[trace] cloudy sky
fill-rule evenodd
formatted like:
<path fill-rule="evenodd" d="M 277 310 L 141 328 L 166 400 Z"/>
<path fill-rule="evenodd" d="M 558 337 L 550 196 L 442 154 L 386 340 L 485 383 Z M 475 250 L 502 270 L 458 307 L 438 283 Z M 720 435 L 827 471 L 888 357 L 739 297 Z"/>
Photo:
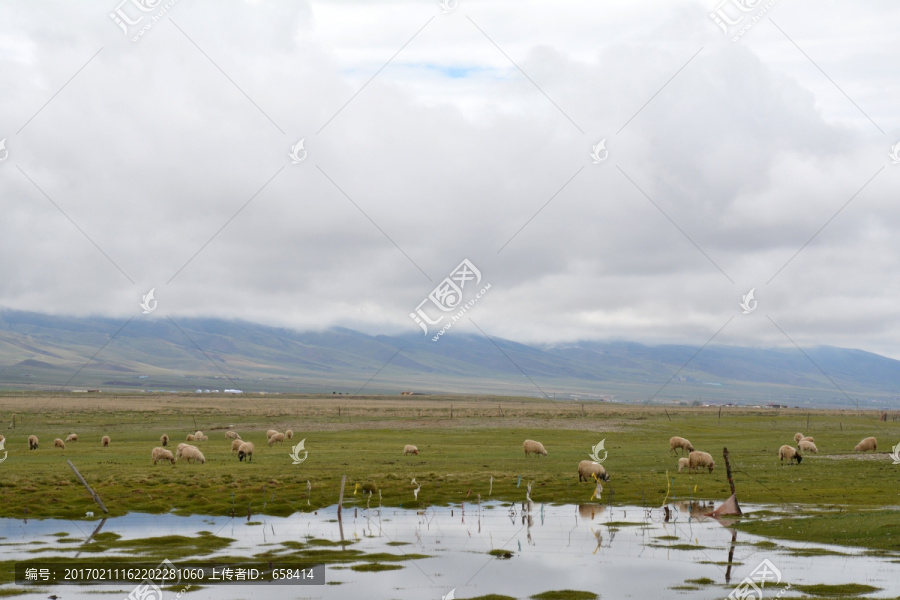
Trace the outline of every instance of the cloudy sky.
<path fill-rule="evenodd" d="M 0 4 L 0 189 L 0 307 L 63 314 L 150 318 L 193 316 L 232 317 L 302 329 L 341 325 L 373 333 L 421 332 L 409 315 L 464 258 L 476 265 L 489 289 L 455 328 L 537 344 L 596 339 L 752 345 L 835 345 L 862 348 L 900 358 L 900 168 L 889 155 L 900 139 L 900 80 L 896 76 L 897 2 L 878 0 L 852 6 L 832 1 L 707 2 L 472 1 L 302 2 L 168 0 L 72 2 L 18 0 Z M 139 302 L 154 287 L 158 310 L 143 316 Z M 739 303 L 753 288 L 752 312 L 745 315 Z"/>

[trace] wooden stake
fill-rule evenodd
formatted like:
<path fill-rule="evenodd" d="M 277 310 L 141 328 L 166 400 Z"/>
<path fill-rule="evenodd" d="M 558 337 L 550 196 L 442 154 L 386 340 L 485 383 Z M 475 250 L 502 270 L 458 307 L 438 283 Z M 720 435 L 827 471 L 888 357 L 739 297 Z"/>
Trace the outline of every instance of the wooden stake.
<path fill-rule="evenodd" d="M 346 480 L 346 475 L 343 475 L 342 477 L 339 496 L 339 502 L 337 511 L 338 519 L 341 520 L 342 506 L 345 486 Z"/>
<path fill-rule="evenodd" d="M 669 421 L 671 422 L 671 416 L 670 418 L 669 414 L 665 408 L 664 410 L 666 415 Z"/>
<path fill-rule="evenodd" d="M 735 488 L 733 480 L 732 475 L 727 447 L 723 447 L 723 455 L 725 463 L 726 469 L 726 473 L 732 496 L 734 497 L 735 502 L 735 506 L 739 515 L 743 513 L 740 508 L 736 497 Z"/>
<path fill-rule="evenodd" d="M 100 507 L 104 513 L 108 513 L 107 509 L 98 495 L 88 484 L 70 460 L 66 461 L 73 471 L 79 480 L 84 486 L 91 495 L 94 500 Z"/>

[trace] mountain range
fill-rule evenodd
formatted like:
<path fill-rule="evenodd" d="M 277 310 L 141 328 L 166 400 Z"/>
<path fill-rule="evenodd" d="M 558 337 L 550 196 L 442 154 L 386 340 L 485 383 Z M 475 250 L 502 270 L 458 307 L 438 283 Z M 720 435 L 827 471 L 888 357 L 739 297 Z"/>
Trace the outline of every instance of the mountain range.
<path fill-rule="evenodd" d="M 302 332 L 241 321 L 199 318 L 139 317 L 119 320 L 103 317 L 70 317 L 0 309 L 0 390 L 16 390 L 191 391 L 237 389 L 244 392 L 341 394 L 458 393 L 531 396 L 570 400 L 608 400 L 634 403 L 779 405 L 813 407 L 900 407 L 900 361 L 860 350 L 823 346 L 812 348 L 755 348 L 728 346 L 648 345 L 624 341 L 588 341 L 551 345 L 528 345 L 509 340 L 449 332 L 437 341 L 421 334 L 371 335 L 344 328 Z"/>

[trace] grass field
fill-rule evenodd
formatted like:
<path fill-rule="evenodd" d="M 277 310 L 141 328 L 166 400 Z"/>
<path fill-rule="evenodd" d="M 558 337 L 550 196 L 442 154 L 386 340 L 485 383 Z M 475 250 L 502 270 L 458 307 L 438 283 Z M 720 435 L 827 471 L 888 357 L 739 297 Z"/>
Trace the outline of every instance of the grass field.
<path fill-rule="evenodd" d="M 784 504 L 830 510 L 837 515 L 805 526 L 803 539 L 900 551 L 900 465 L 891 464 L 890 447 L 900 441 L 900 422 L 880 421 L 874 412 L 724 408 L 667 408 L 596 403 L 583 405 L 531 399 L 454 397 L 313 397 L 111 396 L 103 394 L 0 396 L 1 421 L 16 428 L 5 428 L 7 459 L 0 464 L 0 517 L 78 519 L 100 510 L 65 462 L 70 459 L 108 507 L 111 515 L 139 512 L 246 516 L 250 514 L 284 515 L 336 504 L 342 475 L 347 475 L 346 495 L 365 505 L 365 489 L 375 489 L 371 502 L 407 508 L 482 500 L 494 500 L 523 502 L 526 482 L 533 482 L 532 498 L 539 503 L 587 503 L 595 484 L 578 482 L 576 467 L 602 439 L 609 456 L 604 463 L 612 478 L 604 487 L 602 502 L 659 506 L 667 499 L 723 500 L 730 494 L 722 457 L 723 446 L 729 449 L 739 502 Z M 150 452 L 164 432 L 170 435 L 172 447 L 199 428 L 211 438 L 199 444 L 207 464 L 150 465 Z M 717 462 L 713 473 L 677 474 L 677 459 L 667 447 L 671 435 L 688 437 L 696 449 L 710 452 Z M 807 456 L 801 465 L 779 466 L 777 448 L 791 443 L 797 430 L 814 437 L 820 454 Z M 229 426 L 257 446 L 252 462 L 239 462 L 223 434 Z M 265 444 L 266 429 L 294 430 L 294 439 L 270 448 Z M 549 456 L 524 458 L 522 440 L 537 439 L 547 447 Z M 878 454 L 854 454 L 854 444 L 872 434 L 878 438 Z M 309 457 L 299 465 L 291 464 L 290 447 L 304 438 Z M 53 448 L 53 440 L 75 432 L 80 438 L 63 449 Z M 743 526 L 768 528 L 766 534 L 779 535 L 778 527 L 750 521 Z M 40 437 L 40 448 L 29 452 L 26 439 L 31 433 Z M 418 446 L 419 456 L 402 456 L 404 443 Z M 103 434 L 112 437 L 110 448 L 100 447 Z M 422 486 L 415 501 L 412 478 Z"/>

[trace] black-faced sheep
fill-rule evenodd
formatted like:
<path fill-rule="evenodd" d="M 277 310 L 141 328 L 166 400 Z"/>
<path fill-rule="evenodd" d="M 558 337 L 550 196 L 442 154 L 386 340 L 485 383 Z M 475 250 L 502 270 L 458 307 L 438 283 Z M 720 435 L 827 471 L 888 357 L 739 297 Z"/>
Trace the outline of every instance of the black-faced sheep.
<path fill-rule="evenodd" d="M 160 447 L 154 447 L 151 454 L 152 462 L 155 465 L 159 461 L 167 461 L 173 464 L 175 463 L 175 458 L 170 451 L 164 448 Z"/>
<path fill-rule="evenodd" d="M 711 474 L 713 470 L 715 463 L 712 457 L 709 453 L 700 451 L 693 451 L 688 455 L 689 463 L 689 472 L 706 467 Z"/>
<path fill-rule="evenodd" d="M 54 441 L 54 447 L 65 449 L 65 444 L 62 439 L 58 438 L 57 437 Z"/>
<path fill-rule="evenodd" d="M 877 448 L 877 441 L 875 437 L 867 437 L 859 442 L 854 449 L 857 452 L 875 451 Z"/>
<path fill-rule="evenodd" d="M 38 448 L 38 441 L 39 443 L 38 437 L 34 435 L 30 435 L 28 438 L 29 447 L 30 451 Z"/>
<path fill-rule="evenodd" d="M 73 442 L 77 442 L 78 438 L 77 434 L 73 433 L 69 435 L 68 435 L 66 439 L 65 438 L 65 443 Z"/>
<path fill-rule="evenodd" d="M 694 448 L 689 440 L 678 436 L 674 436 L 669 439 L 670 445 L 670 451 L 673 452 L 678 448 L 682 449 L 682 454 L 687 453 L 693 452 Z"/>
<path fill-rule="evenodd" d="M 239 461 L 243 461 L 246 456 L 248 458 L 248 462 L 252 462 L 252 456 L 254 449 L 253 443 L 249 442 L 245 442 L 238 448 L 238 455 Z"/>
<path fill-rule="evenodd" d="M 604 481 L 609 481 L 610 477 L 603 465 L 589 460 L 582 460 L 578 466 L 578 470 L 579 482 L 591 480 L 593 475 L 596 475 L 597 479 Z"/>
<path fill-rule="evenodd" d="M 403 454 L 405 455 L 412 454 L 417 455 L 420 453 L 419 452 L 416 446 L 412 445 L 405 445 L 403 450 Z"/>
<path fill-rule="evenodd" d="M 111 441 L 109 436 L 103 436 L 101 440 L 102 447 L 107 447 L 110 445 L 110 441 Z"/>
<path fill-rule="evenodd" d="M 789 445 L 782 445 L 779 450 L 779 457 L 782 465 L 785 459 L 787 459 L 789 464 L 795 459 L 798 465 L 802 462 L 802 455 L 796 449 Z"/>
<path fill-rule="evenodd" d="M 539 442 L 532 440 L 528 439 L 523 442 L 523 447 L 525 454 L 526 458 L 531 454 L 536 454 L 544 456 L 547 456 L 548 453 L 544 446 Z"/>

